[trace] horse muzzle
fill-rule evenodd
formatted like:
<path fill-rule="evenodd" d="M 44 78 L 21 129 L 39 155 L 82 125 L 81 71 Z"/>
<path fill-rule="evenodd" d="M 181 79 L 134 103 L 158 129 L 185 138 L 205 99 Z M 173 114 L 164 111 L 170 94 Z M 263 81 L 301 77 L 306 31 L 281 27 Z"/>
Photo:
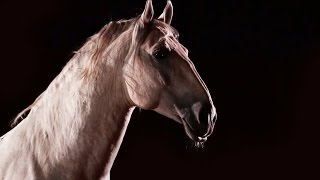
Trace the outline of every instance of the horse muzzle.
<path fill-rule="evenodd" d="M 192 105 L 191 108 L 176 109 L 181 119 L 185 131 L 187 135 L 192 141 L 204 143 L 211 134 L 212 134 L 214 127 L 215 122 L 217 118 L 215 107 L 210 103 L 206 104 L 206 103 L 197 102 Z"/>

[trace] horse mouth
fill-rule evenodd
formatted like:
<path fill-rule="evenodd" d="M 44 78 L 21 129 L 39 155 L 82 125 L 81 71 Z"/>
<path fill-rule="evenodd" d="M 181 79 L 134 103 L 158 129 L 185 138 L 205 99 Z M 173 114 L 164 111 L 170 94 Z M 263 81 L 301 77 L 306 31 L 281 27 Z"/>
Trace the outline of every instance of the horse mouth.
<path fill-rule="evenodd" d="M 187 136 L 190 141 L 191 139 L 191 143 L 193 143 L 195 147 L 202 148 L 208 137 L 212 134 L 214 125 L 214 122 L 216 118 L 216 116 L 212 117 L 209 113 L 207 122 L 209 123 L 206 125 L 202 125 L 200 124 L 200 120 L 195 120 L 199 118 L 199 116 L 196 116 L 187 109 L 178 109 L 175 105 L 175 111 L 178 116 L 178 117 L 184 128 L 185 133 Z"/>
<path fill-rule="evenodd" d="M 188 137 L 189 138 L 195 143 L 202 143 L 202 144 L 207 140 L 207 136 L 203 137 L 201 137 L 197 136 L 191 125 L 190 125 L 186 119 L 182 118 L 181 117 L 182 122 L 185 132 Z"/>

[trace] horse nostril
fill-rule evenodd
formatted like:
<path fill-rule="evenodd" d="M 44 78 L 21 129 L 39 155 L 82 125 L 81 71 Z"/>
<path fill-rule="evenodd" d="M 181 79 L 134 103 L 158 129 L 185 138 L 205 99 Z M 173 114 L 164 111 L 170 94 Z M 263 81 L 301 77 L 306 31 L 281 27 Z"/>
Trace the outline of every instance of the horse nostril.
<path fill-rule="evenodd" d="M 204 137 L 205 137 L 208 132 L 210 128 L 211 123 L 209 122 L 212 121 L 213 116 L 212 118 L 211 115 L 212 117 L 211 108 L 207 106 L 202 106 L 200 110 L 198 118 L 199 118 L 200 128 L 199 136 Z"/>
<path fill-rule="evenodd" d="M 204 103 L 198 102 L 193 104 L 191 109 L 193 113 L 193 117 L 195 118 L 195 121 L 193 121 L 189 122 L 189 125 L 191 125 L 192 129 L 197 136 L 204 139 L 212 134 L 216 118 L 216 116 L 215 107 L 210 103 Z"/>

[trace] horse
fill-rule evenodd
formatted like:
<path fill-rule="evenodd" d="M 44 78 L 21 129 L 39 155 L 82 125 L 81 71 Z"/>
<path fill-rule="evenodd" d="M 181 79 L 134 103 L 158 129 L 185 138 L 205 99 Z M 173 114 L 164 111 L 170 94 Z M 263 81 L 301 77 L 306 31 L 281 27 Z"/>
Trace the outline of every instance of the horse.
<path fill-rule="evenodd" d="M 216 110 L 214 106 L 208 89 L 198 73 L 188 55 L 188 50 L 178 40 L 178 31 L 171 26 L 173 11 L 172 2 L 168 1 L 162 13 L 158 18 L 154 18 L 154 12 L 151 0 L 147 0 L 144 10 L 141 15 L 127 20 L 111 21 L 98 32 L 89 38 L 79 50 L 75 52 L 73 56 L 40 96 L 28 107 L 17 116 L 13 123 L 16 126 L 0 138 L 0 180 L 25 179 L 74 180 L 109 179 L 112 166 L 121 144 L 132 113 L 136 107 L 147 110 L 152 110 L 181 124 L 185 131 L 187 137 L 197 146 L 201 147 L 213 131 L 216 118 Z"/>

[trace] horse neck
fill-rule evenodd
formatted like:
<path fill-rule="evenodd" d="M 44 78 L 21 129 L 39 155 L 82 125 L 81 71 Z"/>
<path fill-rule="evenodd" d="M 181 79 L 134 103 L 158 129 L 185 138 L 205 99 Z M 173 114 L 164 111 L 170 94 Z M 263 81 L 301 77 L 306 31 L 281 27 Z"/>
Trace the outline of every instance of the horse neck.
<path fill-rule="evenodd" d="M 90 56 L 88 53 L 79 53 L 70 61 L 50 85 L 33 107 L 25 123 L 30 122 L 26 136 L 32 139 L 35 156 L 44 163 L 49 159 L 52 166 L 58 165 L 63 168 L 71 174 L 82 174 L 74 171 L 87 172 L 86 176 L 97 176 L 102 173 L 108 173 L 119 149 L 133 109 L 126 101 L 124 92 L 121 85 L 121 75 L 116 74 L 120 72 L 114 67 L 114 63 L 96 64 L 96 65 L 107 69 L 99 69 L 103 72 L 99 75 L 88 77 L 84 80 L 81 76 L 82 71 L 85 67 Z"/>

